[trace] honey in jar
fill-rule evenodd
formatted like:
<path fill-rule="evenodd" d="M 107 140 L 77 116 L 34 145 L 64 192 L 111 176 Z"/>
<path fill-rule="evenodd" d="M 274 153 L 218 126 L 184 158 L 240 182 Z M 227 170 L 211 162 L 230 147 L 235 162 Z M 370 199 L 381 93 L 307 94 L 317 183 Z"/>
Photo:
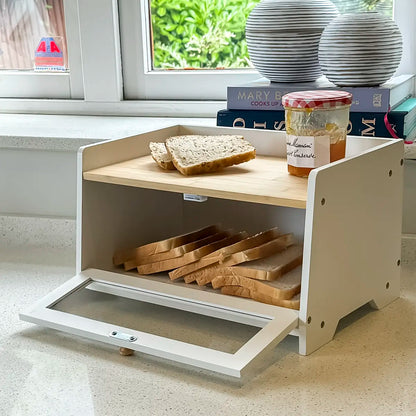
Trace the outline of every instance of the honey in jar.
<path fill-rule="evenodd" d="M 288 172 L 293 175 L 305 177 L 309 175 L 310 171 L 315 168 L 345 157 L 346 139 L 349 120 L 349 111 L 352 100 L 352 95 L 346 91 L 326 90 L 314 90 L 289 93 L 282 97 L 282 102 L 285 109 L 287 153 Z"/>

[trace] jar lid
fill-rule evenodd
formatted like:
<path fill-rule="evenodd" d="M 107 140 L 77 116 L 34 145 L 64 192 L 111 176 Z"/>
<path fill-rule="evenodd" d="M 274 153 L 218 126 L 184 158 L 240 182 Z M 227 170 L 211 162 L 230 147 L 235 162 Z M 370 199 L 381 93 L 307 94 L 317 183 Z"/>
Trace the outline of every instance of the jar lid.
<path fill-rule="evenodd" d="M 285 94 L 282 98 L 282 103 L 284 107 L 299 108 L 328 108 L 352 104 L 352 94 L 346 91 L 332 90 L 312 90 L 310 91 L 301 91 Z"/>

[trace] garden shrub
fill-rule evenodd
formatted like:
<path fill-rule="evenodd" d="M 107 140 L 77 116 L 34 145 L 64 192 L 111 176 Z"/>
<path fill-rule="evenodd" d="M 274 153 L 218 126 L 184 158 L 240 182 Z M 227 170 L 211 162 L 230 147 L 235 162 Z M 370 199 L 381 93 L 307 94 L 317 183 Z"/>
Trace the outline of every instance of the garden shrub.
<path fill-rule="evenodd" d="M 229 68 L 246 67 L 250 66 L 245 38 L 245 24 L 247 16 L 260 0 L 202 0 L 198 1 L 182 0 L 151 0 L 151 7 L 154 49 L 153 64 L 155 68 Z"/>
<path fill-rule="evenodd" d="M 203 68 L 241 68 L 250 66 L 245 35 L 245 25 L 248 15 L 261 0 L 151 0 L 151 10 L 153 35 L 153 68 L 158 69 Z M 391 15 L 393 0 L 332 0 L 335 5 L 341 13 L 362 10 L 379 10 Z"/>

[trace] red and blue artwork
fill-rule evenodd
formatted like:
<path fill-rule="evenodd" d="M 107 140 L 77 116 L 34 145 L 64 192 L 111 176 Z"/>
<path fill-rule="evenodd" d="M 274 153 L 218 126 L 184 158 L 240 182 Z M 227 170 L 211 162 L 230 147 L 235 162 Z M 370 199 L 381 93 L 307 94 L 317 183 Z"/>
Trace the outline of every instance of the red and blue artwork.
<path fill-rule="evenodd" d="M 36 49 L 35 54 L 35 70 L 54 71 L 65 71 L 64 58 L 62 50 L 59 48 L 58 44 L 53 37 L 42 37 Z"/>

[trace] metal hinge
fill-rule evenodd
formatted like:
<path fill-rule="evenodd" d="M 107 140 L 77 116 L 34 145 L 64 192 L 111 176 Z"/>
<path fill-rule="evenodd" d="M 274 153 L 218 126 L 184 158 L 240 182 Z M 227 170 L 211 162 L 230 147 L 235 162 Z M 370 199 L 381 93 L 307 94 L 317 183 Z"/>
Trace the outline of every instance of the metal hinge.
<path fill-rule="evenodd" d="M 133 342 L 137 340 L 137 337 L 136 337 L 132 335 L 116 331 L 112 331 L 110 334 L 110 337 L 112 337 L 125 341 Z"/>

